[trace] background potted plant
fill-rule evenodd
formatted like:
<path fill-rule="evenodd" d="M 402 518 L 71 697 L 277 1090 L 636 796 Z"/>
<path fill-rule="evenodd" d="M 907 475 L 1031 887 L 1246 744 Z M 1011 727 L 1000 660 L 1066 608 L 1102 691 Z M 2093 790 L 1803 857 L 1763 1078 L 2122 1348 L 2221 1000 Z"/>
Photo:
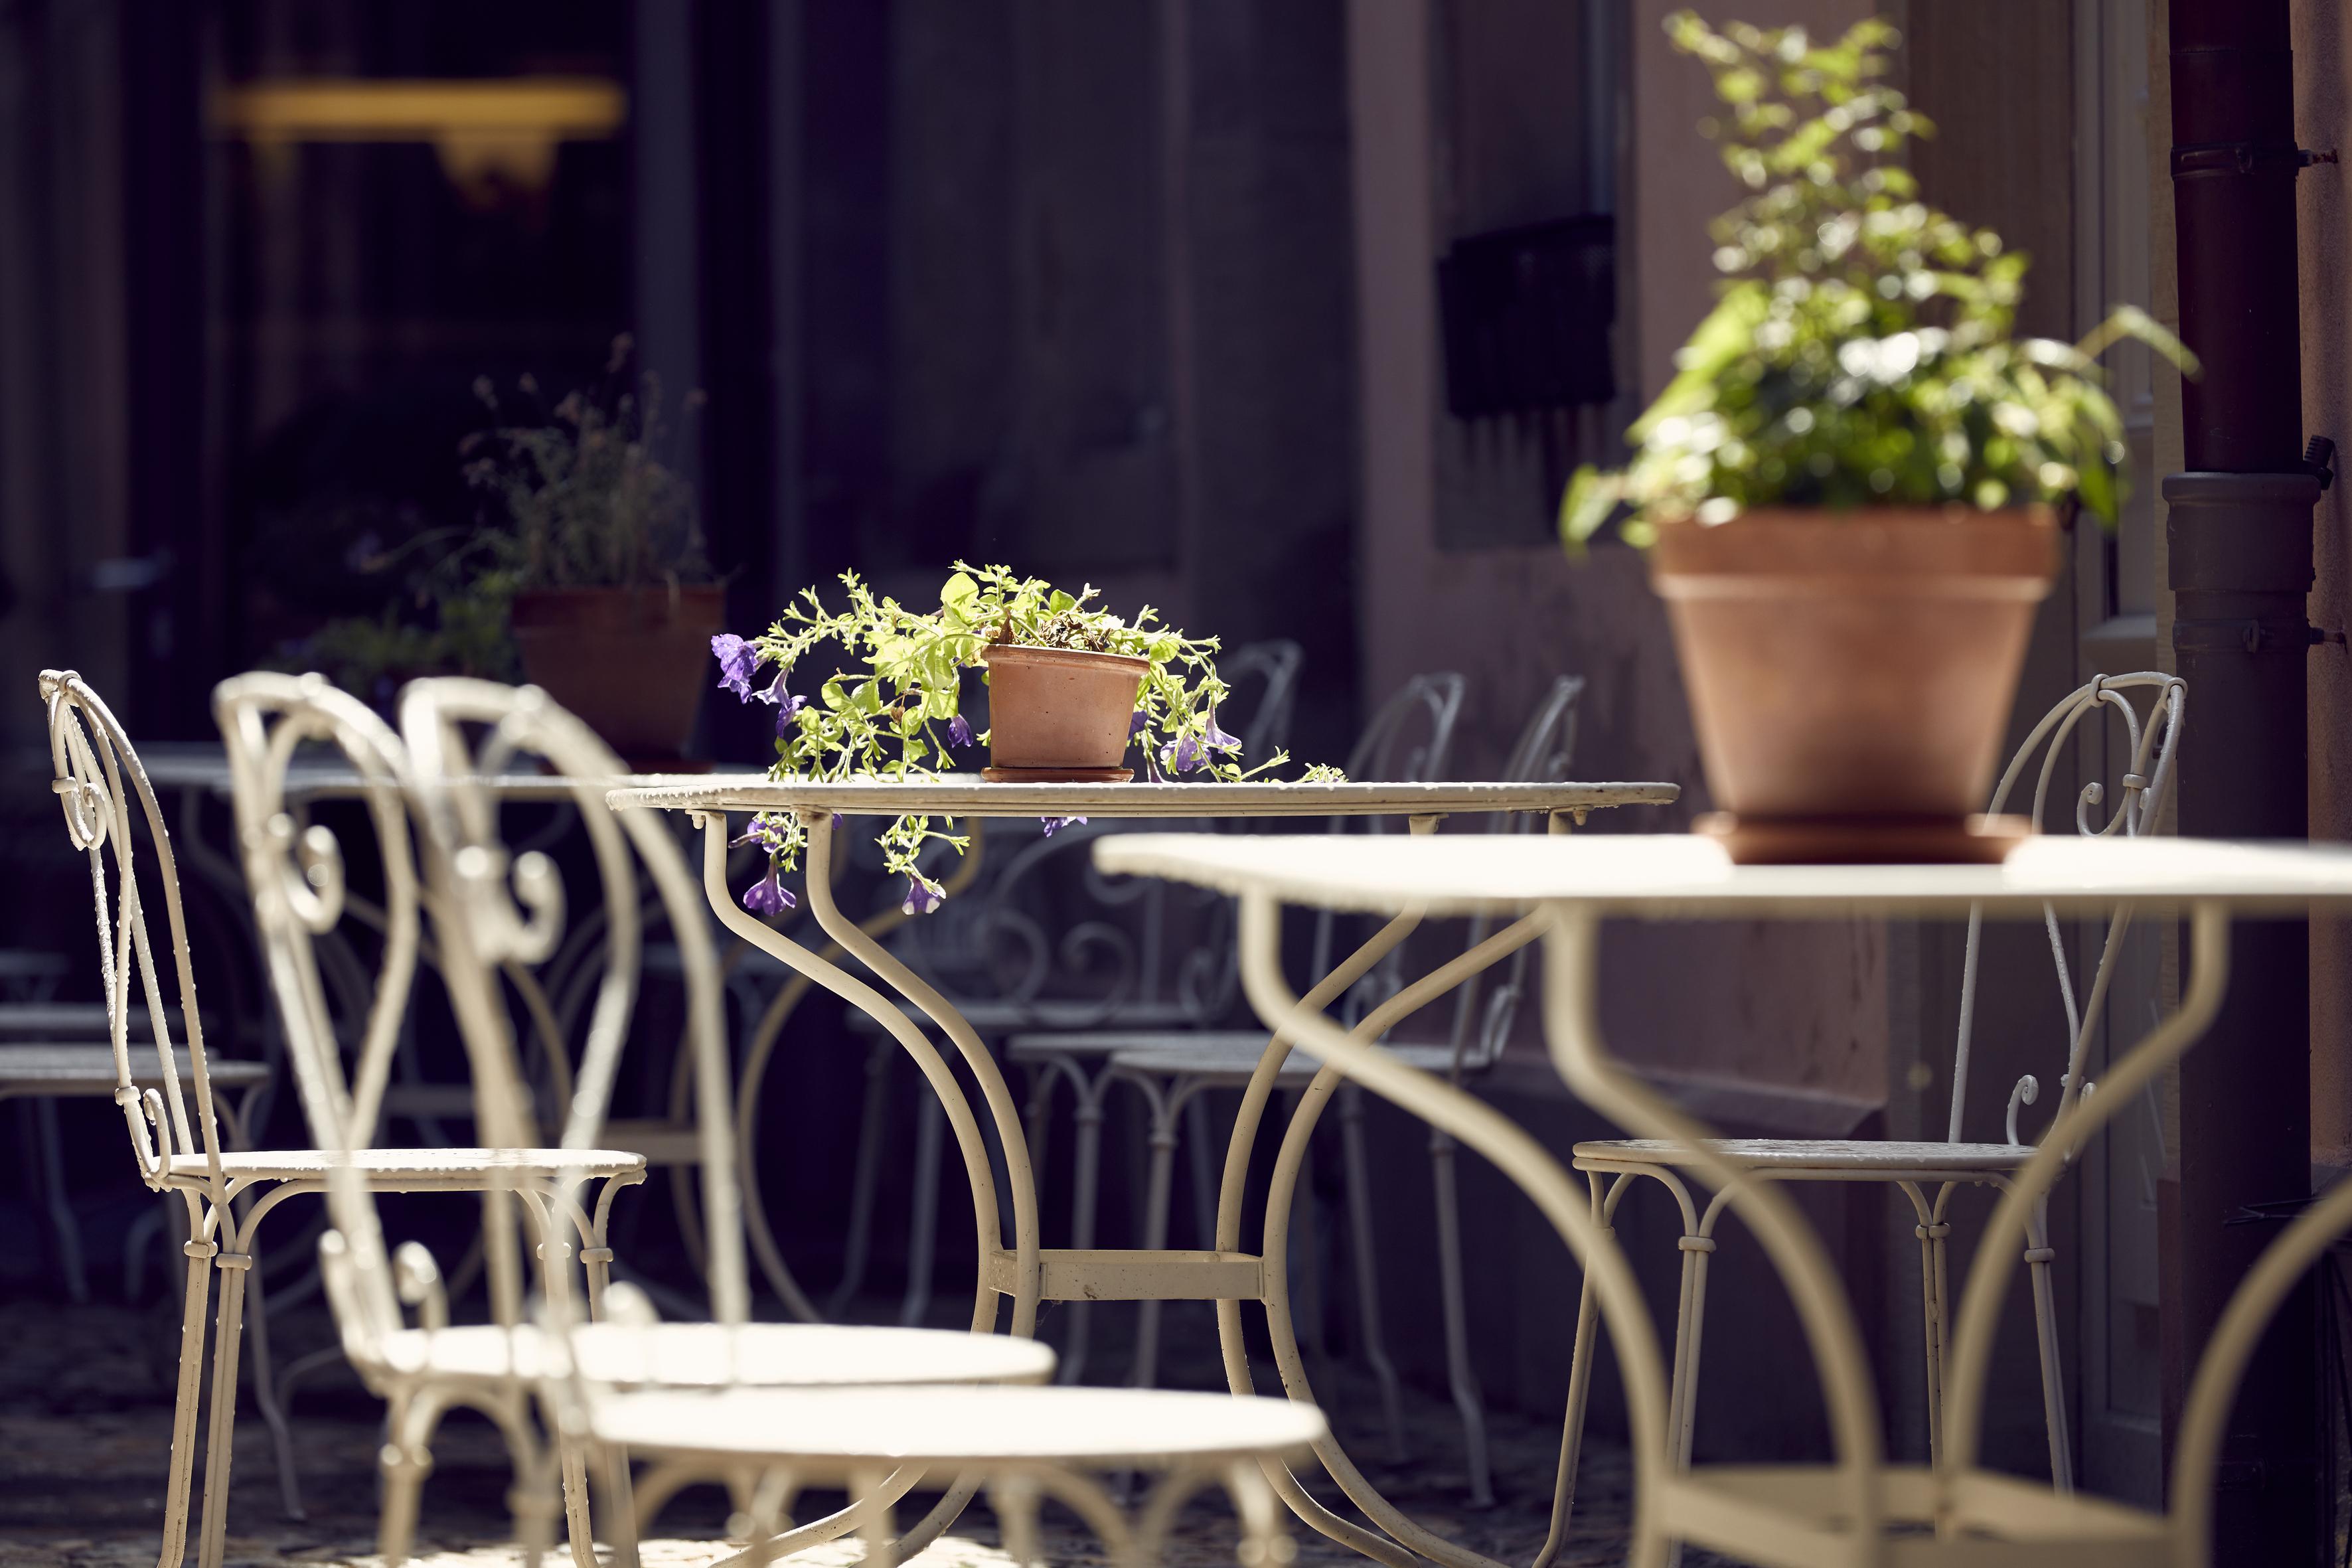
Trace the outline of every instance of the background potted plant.
<path fill-rule="evenodd" d="M 523 675 L 580 716 L 636 769 L 677 769 L 696 718 L 703 649 L 724 621 L 723 592 L 705 561 L 692 486 L 661 460 L 661 389 L 652 374 L 627 379 L 630 339 L 616 338 L 603 384 L 569 394 L 537 423 L 506 425 L 467 438 L 466 476 L 502 504 L 506 517 L 478 533 L 470 550 L 471 593 L 508 597 L 511 634 Z M 476 391 L 495 412 L 504 413 L 486 377 Z M 526 378 L 520 390 L 534 398 L 538 389 Z"/>
<path fill-rule="evenodd" d="M 1710 28 L 1686 10 L 1666 20 L 1673 43 L 1708 67 L 1726 112 L 1703 125 L 1749 195 L 1714 224 L 1721 296 L 1676 357 L 1677 375 L 1628 433 L 1634 453 L 1622 472 L 1579 471 L 1563 499 L 1561 528 L 1573 551 L 1614 516 L 1627 540 L 1650 549 L 1653 586 L 1667 603 L 1710 790 L 1736 858 L 1810 860 L 1989 858 L 2004 852 L 2011 835 L 1969 818 L 1987 795 L 2035 613 L 2059 563 L 2055 508 L 2078 505 L 2113 521 L 2123 429 L 2095 358 L 2116 339 L 2133 337 L 2193 371 L 2187 351 L 2143 312 L 2124 308 L 2077 345 L 2014 335 L 2026 258 L 1920 202 L 1899 153 L 1929 128 L 1884 80 L 1898 35 L 1884 21 L 1858 23 L 1833 46 L 1817 47 L 1801 29 Z"/>
<path fill-rule="evenodd" d="M 845 608 L 829 612 L 814 588 L 803 591 L 765 635 L 750 640 L 727 633 L 710 638 L 723 689 L 777 709 L 774 777 L 829 780 L 925 777 L 953 768 L 952 751 L 987 745 L 993 763 L 983 776 L 1046 782 L 1132 778 L 1126 756 L 1133 745 L 1154 780 L 1171 774 L 1236 783 L 1287 762 L 1283 752 L 1245 770 L 1239 740 L 1220 727 L 1216 712 L 1228 692 L 1213 666 L 1219 642 L 1161 626 L 1149 605 L 1129 621 L 1095 606 L 1090 584 L 1075 595 L 1000 566 L 975 567 L 958 562 L 932 612 L 911 611 L 845 572 Z M 898 818 L 879 837 L 887 871 L 908 877 L 908 909 L 929 910 L 944 895 L 917 864 L 927 844 L 942 841 L 960 853 L 968 841 L 918 815 Z M 746 838 L 769 851 L 768 875 L 743 896 L 746 908 L 773 913 L 793 903 L 779 879 L 796 867 L 805 834 L 797 818 L 770 815 L 754 820 Z M 965 671 L 980 669 L 988 687 L 990 729 L 976 733 L 962 711 Z M 832 668 L 811 676 L 802 663 L 825 648 L 836 657 Z M 1339 779 L 1337 770 L 1315 765 L 1304 776 L 1315 782 Z M 808 676 L 800 693 L 787 689 L 795 674 Z"/>

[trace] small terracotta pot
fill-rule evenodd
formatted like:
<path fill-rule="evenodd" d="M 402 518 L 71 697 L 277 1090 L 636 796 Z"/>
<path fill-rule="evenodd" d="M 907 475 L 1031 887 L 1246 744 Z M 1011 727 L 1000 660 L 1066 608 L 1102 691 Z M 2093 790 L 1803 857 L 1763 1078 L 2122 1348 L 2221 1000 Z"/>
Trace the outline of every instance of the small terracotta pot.
<path fill-rule="evenodd" d="M 1118 768 L 1126 755 L 1139 686 L 1150 665 L 1141 657 L 998 644 L 982 653 L 990 682 L 990 749 L 992 764 L 1003 769 L 1103 770 Z"/>
<path fill-rule="evenodd" d="M 510 623 L 525 677 L 588 724 L 634 768 L 650 771 L 678 771 L 709 679 L 711 637 L 724 624 L 724 589 L 717 585 L 530 590 L 515 595 Z"/>
<path fill-rule="evenodd" d="M 1728 835 L 1735 858 L 1812 859 L 1988 858 L 1983 843 L 1970 847 L 1969 820 L 1987 799 L 2037 608 L 2058 569 L 2058 533 L 2048 508 L 1999 510 L 1884 508 L 1849 512 L 1762 509 L 1717 526 L 1664 524 L 1651 557 L 1653 587 L 1667 603 L 1711 795 L 1734 821 Z"/>

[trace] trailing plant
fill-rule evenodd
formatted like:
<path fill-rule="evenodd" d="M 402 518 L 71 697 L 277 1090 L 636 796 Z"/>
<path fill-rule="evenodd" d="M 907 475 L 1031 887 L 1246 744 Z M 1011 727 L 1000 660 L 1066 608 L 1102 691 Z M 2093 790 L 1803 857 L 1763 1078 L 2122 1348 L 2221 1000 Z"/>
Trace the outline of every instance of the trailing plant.
<path fill-rule="evenodd" d="M 1129 655 L 1146 661 L 1129 735 L 1151 778 L 1192 774 L 1230 783 L 1257 776 L 1289 761 L 1285 752 L 1244 768 L 1239 739 L 1222 729 L 1216 712 L 1229 692 L 1213 666 L 1219 639 L 1189 637 L 1144 606 L 1131 622 L 1097 606 L 1091 584 L 1075 595 L 1002 566 L 975 567 L 959 561 L 930 613 L 914 611 L 874 592 L 854 571 L 842 574 L 846 607 L 832 612 L 812 587 L 793 601 L 766 634 L 752 639 L 723 633 L 711 640 L 724 689 L 776 709 L 774 777 L 809 780 L 928 778 L 953 768 L 953 752 L 987 744 L 961 711 L 965 671 L 981 668 L 992 646 L 1009 645 Z M 906 909 L 926 913 L 945 896 L 918 862 L 934 841 L 961 853 L 969 839 L 918 814 L 893 821 L 878 837 L 887 871 L 908 878 Z M 742 900 L 754 912 L 777 913 L 795 902 L 780 878 L 797 867 L 806 832 L 788 813 L 756 816 L 743 840 L 767 850 L 768 872 Z M 819 650 L 830 650 L 839 662 L 793 692 L 787 685 Z M 1314 765 L 1304 775 L 1308 781 L 1337 781 L 1337 770 Z M 1081 818 L 1047 818 L 1047 833 Z"/>
<path fill-rule="evenodd" d="M 280 662 L 321 670 L 347 689 L 373 700 L 386 685 L 420 674 L 461 673 L 509 679 L 517 667 L 509 622 L 515 595 L 538 588 L 658 586 L 709 581 L 691 484 L 661 458 L 667 438 L 659 379 L 649 372 L 629 377 L 632 339 L 615 337 L 602 378 L 545 408 L 537 379 L 525 374 L 516 386 L 532 413 L 467 437 L 458 447 L 465 479 L 494 504 L 476 526 L 422 532 L 371 563 L 402 577 L 400 599 L 377 615 L 330 620 Z M 474 382 L 474 394 L 496 419 L 510 414 L 487 375 Z"/>
<path fill-rule="evenodd" d="M 2122 306 L 2075 345 L 2013 332 L 2028 259 L 1989 229 L 1969 226 L 1923 203 L 1900 157 L 1906 143 L 1932 129 L 1885 80 L 1898 34 L 1884 20 L 1858 22 L 1835 45 L 1816 46 L 1802 28 L 1730 25 L 1718 33 L 1685 9 L 1664 24 L 1675 47 L 1707 66 L 1725 112 L 1701 124 L 1749 195 L 1712 225 L 1720 298 L 1676 356 L 1676 375 L 1627 433 L 1635 451 L 1622 473 L 1580 468 L 1562 500 L 1561 530 L 1577 550 L 1614 515 L 1630 542 L 1647 544 L 1660 521 L 1723 522 L 1754 507 L 1954 506 L 1977 509 L 2075 501 L 2111 523 L 2118 508 L 2123 426 L 2095 358 L 2118 340 L 2137 340 L 2193 374 L 2193 356 L 2141 310 Z"/>
<path fill-rule="evenodd" d="M 467 480 L 502 502 L 507 517 L 484 535 L 517 589 L 632 586 L 709 580 L 692 484 L 663 462 L 662 387 L 651 372 L 626 378 L 634 343 L 625 333 L 614 339 L 602 384 L 571 392 L 536 422 L 504 425 L 469 437 L 462 446 Z M 495 416 L 505 413 L 488 376 L 476 381 L 475 392 Z M 534 379 L 524 376 L 519 389 L 533 400 L 540 395 Z"/>

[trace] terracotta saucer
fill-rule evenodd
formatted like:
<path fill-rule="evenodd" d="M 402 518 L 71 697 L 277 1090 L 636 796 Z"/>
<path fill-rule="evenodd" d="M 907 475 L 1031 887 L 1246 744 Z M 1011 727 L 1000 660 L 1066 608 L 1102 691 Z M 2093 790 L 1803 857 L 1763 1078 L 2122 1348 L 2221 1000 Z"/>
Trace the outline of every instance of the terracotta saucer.
<path fill-rule="evenodd" d="M 1111 784 L 1131 782 L 1134 776 L 1133 768 L 1005 768 L 991 766 L 982 770 L 983 782 L 1015 784 Z"/>
<path fill-rule="evenodd" d="M 1693 824 L 1693 832 L 1721 841 L 1736 864 L 1998 864 L 2032 834 L 2031 823 L 2024 816 L 1976 815 L 1961 818 L 1896 816 L 1893 817 L 1740 818 L 1728 812 L 1703 815 Z"/>

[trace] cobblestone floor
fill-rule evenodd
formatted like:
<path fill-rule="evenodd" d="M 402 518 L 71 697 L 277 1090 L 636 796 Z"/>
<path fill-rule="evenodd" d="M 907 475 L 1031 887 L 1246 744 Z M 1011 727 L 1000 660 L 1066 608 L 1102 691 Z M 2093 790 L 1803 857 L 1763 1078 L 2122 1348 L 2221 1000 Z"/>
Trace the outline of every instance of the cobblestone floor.
<path fill-rule="evenodd" d="M 0 1568 L 151 1568 L 158 1550 L 176 1327 L 162 1309 L 0 1302 Z M 381 1409 L 338 1364 L 298 1391 L 292 1420 L 308 1521 L 291 1522 L 281 1513 L 266 1427 L 248 1400 L 237 1423 L 227 1568 L 373 1564 L 374 1457 Z M 1339 1363 L 1327 1406 L 1355 1458 L 1390 1498 L 1440 1532 L 1505 1562 L 1526 1563 L 1544 1537 L 1558 1427 L 1498 1411 L 1492 1418 L 1498 1507 L 1469 1510 L 1455 1419 L 1448 1404 L 1416 1394 L 1406 1415 L 1415 1456 L 1404 1465 L 1389 1462 L 1369 1379 Z M 515 1563 L 502 1500 L 508 1474 L 503 1450 L 487 1425 L 460 1415 L 436 1443 L 436 1468 L 425 1495 L 418 1562 L 442 1568 Z M 1561 1568 L 1581 1568 L 1622 1560 L 1626 1468 L 1617 1449 L 1589 1445 L 1575 1530 Z M 723 1504 L 709 1491 L 682 1498 L 655 1521 L 643 1554 L 648 1566 L 702 1565 L 723 1556 Z M 1231 1562 L 1234 1530 L 1221 1503 L 1203 1500 L 1189 1508 L 1171 1561 L 1181 1568 Z M 992 1519 L 978 1505 L 919 1564 L 1003 1563 Z M 281 1364 L 327 1342 L 328 1325 L 315 1309 L 275 1324 Z M 1057 1532 L 1048 1513 L 1047 1555 L 1056 1563 L 1101 1563 L 1101 1550 L 1066 1516 Z M 1296 1532 L 1302 1563 L 1361 1563 L 1344 1549 L 1300 1527 Z M 1169 1342 L 1185 1347 L 1212 1333 L 1205 1312 L 1171 1310 Z M 1213 1386 L 1214 1363 L 1176 1359 L 1165 1381 L 1175 1386 Z M 793 1559 L 825 1568 L 856 1560 L 858 1548 L 847 1542 Z"/>

